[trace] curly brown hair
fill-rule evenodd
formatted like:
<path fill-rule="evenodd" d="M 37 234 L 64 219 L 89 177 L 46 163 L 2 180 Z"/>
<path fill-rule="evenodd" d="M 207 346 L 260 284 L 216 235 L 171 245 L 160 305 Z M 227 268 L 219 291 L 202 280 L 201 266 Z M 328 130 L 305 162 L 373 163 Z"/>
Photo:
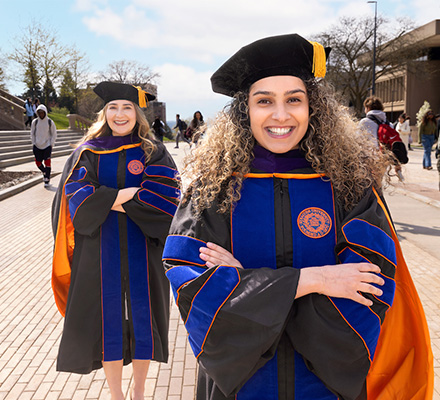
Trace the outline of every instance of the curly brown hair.
<path fill-rule="evenodd" d="M 354 120 L 350 115 L 347 109 L 338 102 L 333 89 L 325 82 L 312 79 L 304 82 L 307 89 L 310 119 L 308 129 L 300 143 L 300 147 L 316 172 L 325 174 L 332 183 L 336 195 L 346 210 L 352 209 L 364 195 L 366 190 L 372 186 L 379 190 L 383 178 L 393 162 L 389 152 L 379 151 L 377 144 L 367 136 L 360 133 Z M 182 175 L 183 183 L 189 183 L 183 199 L 183 205 L 190 197 L 197 217 L 202 211 L 212 205 L 214 199 L 218 200 L 218 211 L 225 214 L 239 199 L 244 177 L 250 170 L 250 166 L 254 157 L 253 150 L 256 142 L 250 128 L 247 93 L 239 92 L 217 117 L 209 129 L 201 145 L 186 157 Z"/>
<path fill-rule="evenodd" d="M 137 134 L 141 140 L 141 146 L 145 153 L 147 163 L 150 159 L 152 154 L 156 149 L 156 145 L 154 143 L 154 138 L 150 131 L 150 127 L 145 115 L 141 109 L 137 104 L 133 103 L 136 114 L 136 123 L 132 133 L 137 133 Z M 89 140 L 99 137 L 107 136 L 111 136 L 112 132 L 106 120 L 106 111 L 108 107 L 107 103 L 102 110 L 98 112 L 96 121 L 92 124 L 84 136 L 76 145 L 77 147 Z"/>

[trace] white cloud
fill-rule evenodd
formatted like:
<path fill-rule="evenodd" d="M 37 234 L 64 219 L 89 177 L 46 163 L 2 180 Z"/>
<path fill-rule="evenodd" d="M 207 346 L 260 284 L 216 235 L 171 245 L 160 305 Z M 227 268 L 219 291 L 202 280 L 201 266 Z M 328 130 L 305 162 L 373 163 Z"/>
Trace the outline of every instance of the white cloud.
<path fill-rule="evenodd" d="M 208 64 L 213 62 L 216 57 L 227 57 L 242 46 L 254 40 L 267 36 L 292 32 L 300 32 L 304 35 L 320 32 L 328 24 L 335 11 L 328 1 L 311 0 L 304 4 L 282 0 L 272 0 L 269 6 L 266 1 L 256 0 L 238 1 L 234 0 L 214 1 L 190 0 L 191 1 L 171 0 L 161 2 L 146 0 L 132 0 L 116 7 L 109 4 L 104 8 L 98 8 L 84 18 L 84 22 L 90 30 L 100 35 L 106 35 L 130 46 L 143 49 L 159 49 L 168 48 L 178 56 Z"/>
<path fill-rule="evenodd" d="M 168 119 L 172 119 L 175 114 L 179 113 L 184 118 L 190 118 L 196 110 L 201 110 L 204 115 L 208 118 L 212 117 L 229 101 L 227 97 L 218 95 L 212 92 L 210 81 L 211 71 L 198 72 L 189 66 L 167 63 L 162 65 L 154 67 L 154 71 L 160 74 L 158 81 L 158 100 L 166 102 Z"/>
<path fill-rule="evenodd" d="M 413 0 L 410 7 L 409 7 L 412 12 L 412 18 L 416 20 L 417 25 L 422 25 L 426 24 L 435 19 L 440 18 L 440 2 L 437 0 Z"/>

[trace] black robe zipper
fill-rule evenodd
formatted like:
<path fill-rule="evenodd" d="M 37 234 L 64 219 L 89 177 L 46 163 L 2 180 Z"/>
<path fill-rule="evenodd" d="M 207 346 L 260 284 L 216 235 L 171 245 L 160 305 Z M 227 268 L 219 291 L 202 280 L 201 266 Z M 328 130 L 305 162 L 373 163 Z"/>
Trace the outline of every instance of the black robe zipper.
<path fill-rule="evenodd" d="M 275 229 L 276 253 L 276 260 L 277 268 L 289 267 L 293 267 L 293 246 L 291 208 L 290 203 L 289 180 L 280 178 L 274 178 L 274 207 Z M 294 400 L 294 386 L 292 379 L 294 375 L 294 350 L 287 335 L 283 333 L 279 341 L 277 355 L 278 377 L 278 396 L 279 400 Z"/>

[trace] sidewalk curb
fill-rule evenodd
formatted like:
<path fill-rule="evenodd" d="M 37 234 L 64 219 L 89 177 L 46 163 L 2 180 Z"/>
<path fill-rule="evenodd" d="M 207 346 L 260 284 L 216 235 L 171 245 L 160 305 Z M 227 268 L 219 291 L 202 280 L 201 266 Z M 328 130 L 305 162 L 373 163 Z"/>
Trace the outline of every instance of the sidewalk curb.
<path fill-rule="evenodd" d="M 410 197 L 414 199 L 435 207 L 440 208 L 440 201 L 415 193 L 411 191 L 407 190 L 401 188 L 393 187 L 391 191 L 389 192 L 393 193 L 392 192 Z"/>
<path fill-rule="evenodd" d="M 0 190 L 0 201 L 13 196 L 26 190 L 42 182 L 43 182 L 43 176 L 38 176 L 34 178 L 32 178 L 21 183 L 7 188 L 2 190 Z M 51 175 L 51 179 L 55 176 L 60 174 L 60 172 L 56 172 Z"/>

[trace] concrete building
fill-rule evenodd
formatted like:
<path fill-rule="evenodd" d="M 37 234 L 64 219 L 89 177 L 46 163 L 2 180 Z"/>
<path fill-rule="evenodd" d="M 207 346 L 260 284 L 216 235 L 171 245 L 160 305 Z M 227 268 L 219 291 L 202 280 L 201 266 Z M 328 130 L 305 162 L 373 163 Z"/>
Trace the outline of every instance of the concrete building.
<path fill-rule="evenodd" d="M 416 125 L 416 115 L 425 100 L 429 102 L 435 114 L 440 114 L 440 20 L 437 19 L 410 32 L 398 39 L 401 44 L 401 51 L 406 51 L 411 47 L 417 47 L 420 51 L 420 57 L 404 67 L 399 72 L 395 72 L 391 75 L 384 75 L 377 79 L 376 84 L 376 95 L 383 100 L 385 111 L 389 120 L 394 122 L 402 112 L 406 112 L 411 118 L 411 125 Z"/>

